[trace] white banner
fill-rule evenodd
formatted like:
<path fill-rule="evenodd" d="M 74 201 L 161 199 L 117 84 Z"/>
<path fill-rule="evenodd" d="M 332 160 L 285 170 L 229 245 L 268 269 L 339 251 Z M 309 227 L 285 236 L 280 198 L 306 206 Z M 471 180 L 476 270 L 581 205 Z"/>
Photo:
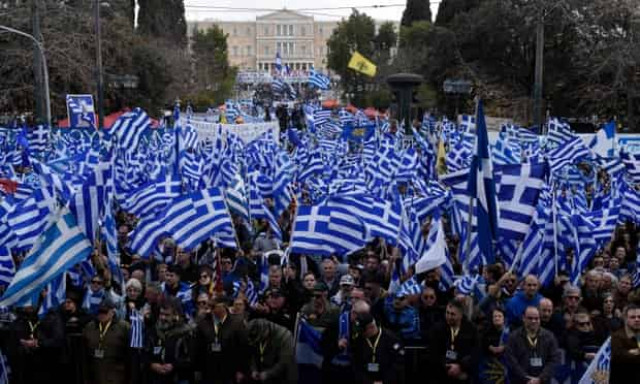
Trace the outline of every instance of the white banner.
<path fill-rule="evenodd" d="M 240 124 L 222 124 L 222 128 L 223 140 L 226 139 L 226 134 L 230 132 L 235 134 L 246 144 L 258 138 L 263 134 L 270 131 L 273 133 L 273 137 L 275 141 L 279 141 L 279 125 L 277 121 L 272 122 Z M 202 120 L 192 119 L 188 123 L 194 127 L 197 132 L 200 139 L 209 139 L 213 141 L 217 140 L 218 128 L 219 123 L 215 123 Z"/>

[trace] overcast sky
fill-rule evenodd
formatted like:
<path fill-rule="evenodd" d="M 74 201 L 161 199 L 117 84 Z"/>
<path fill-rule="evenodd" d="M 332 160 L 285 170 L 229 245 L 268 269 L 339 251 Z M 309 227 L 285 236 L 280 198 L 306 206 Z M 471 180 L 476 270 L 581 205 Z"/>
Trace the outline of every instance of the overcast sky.
<path fill-rule="evenodd" d="M 286 8 L 291 10 L 316 8 L 353 7 L 367 14 L 375 19 L 400 21 L 407 0 L 353 0 L 349 1 L 339 0 L 319 0 L 315 1 L 303 0 L 220 0 L 213 1 L 209 0 L 185 0 L 186 14 L 187 20 L 202 20 L 206 19 L 227 20 L 255 20 L 255 16 L 266 14 L 270 11 L 255 11 L 255 9 L 271 9 L 276 10 Z M 347 17 L 351 13 L 351 9 L 333 10 L 322 9 L 324 10 L 302 11 L 301 13 L 314 16 L 317 20 L 339 20 L 343 17 Z M 231 10 L 209 9 L 197 8 L 199 7 L 216 7 L 249 8 L 250 10 L 240 12 Z M 432 16 L 436 14 L 439 0 L 432 0 L 431 8 Z M 398 6 L 379 8 L 365 8 L 374 5 L 398 5 Z"/>

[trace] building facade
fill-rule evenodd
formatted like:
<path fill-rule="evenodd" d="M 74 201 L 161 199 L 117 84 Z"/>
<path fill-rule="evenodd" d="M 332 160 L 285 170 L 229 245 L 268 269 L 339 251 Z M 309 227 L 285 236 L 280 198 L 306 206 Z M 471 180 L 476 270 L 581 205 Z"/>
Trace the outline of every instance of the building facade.
<path fill-rule="evenodd" d="M 337 26 L 338 21 L 317 21 L 311 16 L 304 15 L 290 10 L 283 10 L 257 17 L 255 21 L 205 21 L 189 22 L 188 32 L 192 33 L 194 27 L 204 31 L 216 24 L 227 36 L 227 42 L 229 49 L 229 60 L 231 65 L 236 66 L 242 71 L 251 71 L 270 72 L 274 69 L 276 53 L 280 53 L 282 65 L 288 65 L 292 71 L 307 71 L 312 65 L 316 70 L 326 71 L 327 65 L 327 41 Z M 375 21 L 377 27 L 384 22 Z"/>

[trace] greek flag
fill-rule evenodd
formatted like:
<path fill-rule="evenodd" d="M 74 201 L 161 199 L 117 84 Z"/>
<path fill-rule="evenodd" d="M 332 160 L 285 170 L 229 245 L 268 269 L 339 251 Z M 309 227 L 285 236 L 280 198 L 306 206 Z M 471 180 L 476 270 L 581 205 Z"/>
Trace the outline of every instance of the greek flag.
<path fill-rule="evenodd" d="M 547 138 L 548 142 L 557 146 L 564 146 L 564 144 L 570 142 L 576 138 L 569 125 L 561 121 L 556 118 L 551 118 L 548 122 L 548 131 Z"/>
<path fill-rule="evenodd" d="M 113 125 L 110 130 L 112 135 L 116 137 L 120 148 L 121 148 L 128 152 L 134 152 L 139 146 L 141 138 L 151 127 L 151 121 L 148 115 L 141 108 L 135 108 L 134 110 L 122 115 Z"/>
<path fill-rule="evenodd" d="M 22 263 L 14 278 L 0 301 L 0 306 L 9 306 L 33 296 L 38 293 L 50 282 L 72 266 L 88 258 L 92 250 L 91 244 L 78 226 L 74 216 L 66 207 L 59 212 L 58 220 L 45 231 L 34 246 L 32 251 Z"/>
<path fill-rule="evenodd" d="M 546 164 L 521 164 L 496 167 L 500 174 L 498 190 L 499 212 L 499 223 L 500 237 L 509 239 L 520 240 L 526 235 L 531 224 L 532 218 L 537 206 L 539 196 L 543 186 L 546 173 Z"/>
<path fill-rule="evenodd" d="M 175 240 L 177 245 L 183 249 L 190 251 L 218 232 L 227 231 L 235 233 L 221 190 L 217 187 L 204 190 L 200 190 L 174 200 L 166 212 L 162 221 L 164 227 L 167 233 Z"/>
<path fill-rule="evenodd" d="M 37 189 L 32 196 L 18 204 L 13 211 L 7 214 L 7 223 L 16 237 L 17 241 L 14 251 L 27 251 L 33 246 L 37 239 L 43 232 L 50 216 L 55 211 L 56 205 L 56 198 L 51 187 Z"/>
<path fill-rule="evenodd" d="M 45 316 L 50 310 L 54 310 L 58 308 L 65 301 L 66 295 L 66 273 L 64 272 L 48 284 L 46 289 L 47 293 L 38 311 L 38 316 L 41 318 Z"/>
<path fill-rule="evenodd" d="M 142 349 L 144 345 L 144 317 L 139 311 L 134 309 L 131 314 L 129 319 L 131 324 L 130 335 L 130 347 L 136 349 Z"/>
<path fill-rule="evenodd" d="M 94 104 L 92 95 L 67 95 L 66 97 L 68 117 L 69 117 L 69 126 L 72 128 L 93 128 L 96 124 L 96 117 Z"/>
<path fill-rule="evenodd" d="M 179 177 L 176 174 L 162 175 L 158 180 L 144 185 L 126 194 L 124 198 L 119 200 L 122 210 L 135 215 L 139 218 L 143 218 L 149 216 L 154 215 L 165 208 L 173 199 L 179 196 L 182 190 L 182 185 Z"/>
<path fill-rule="evenodd" d="M 72 212 L 76 217 L 79 226 L 82 230 L 93 245 L 98 228 L 99 218 L 103 216 L 105 208 L 106 192 L 105 188 L 100 186 L 86 184 L 72 196 L 69 206 Z"/>
<path fill-rule="evenodd" d="M 0 384 L 9 384 L 9 375 L 10 371 L 8 362 L 1 349 L 0 350 Z"/>
<path fill-rule="evenodd" d="M 601 347 L 583 375 L 578 384 L 600 384 L 609 382 L 611 355 L 611 338 L 609 337 Z"/>
<path fill-rule="evenodd" d="M 322 90 L 328 90 L 330 87 L 330 81 L 329 77 L 314 70 L 311 70 L 309 74 L 309 79 L 308 81 L 309 85 L 310 85 Z"/>
<path fill-rule="evenodd" d="M 10 251 L 8 247 L 3 244 L 0 248 L 0 286 L 4 286 L 9 285 L 13 278 L 15 274 L 15 265 Z"/>
<path fill-rule="evenodd" d="M 313 365 L 319 369 L 322 367 L 323 357 L 321 344 L 322 332 L 318 331 L 308 324 L 306 320 L 300 319 L 297 324 L 295 345 L 296 363 L 299 364 Z"/>
<path fill-rule="evenodd" d="M 28 132 L 29 149 L 31 153 L 41 153 L 45 151 L 48 143 L 49 139 L 50 130 L 48 126 L 43 125 L 39 125 Z"/>
<path fill-rule="evenodd" d="M 575 137 L 548 153 L 549 162 L 552 172 L 558 171 L 566 165 L 572 164 L 576 161 L 591 157 L 591 151 L 587 148 L 582 139 L 578 137 Z"/>
<path fill-rule="evenodd" d="M 366 225 L 368 237 L 365 240 L 370 241 L 377 237 L 384 238 L 389 244 L 396 245 L 399 236 L 402 219 L 402 207 L 400 204 L 382 200 L 366 194 L 351 194 L 353 195 L 332 196 L 326 203 L 327 206 L 334 208 L 341 209 L 357 217 Z"/>
<path fill-rule="evenodd" d="M 283 93 L 285 91 L 286 87 L 284 80 L 278 77 L 273 79 L 271 84 L 272 90 L 274 93 L 279 94 Z"/>
<path fill-rule="evenodd" d="M 291 238 L 291 252 L 297 253 L 327 255 L 335 254 L 348 254 L 364 247 L 366 232 L 364 223 L 357 217 L 341 209 L 321 205 L 319 206 L 299 206 Z"/>
<path fill-rule="evenodd" d="M 494 262 L 493 241 L 497 238 L 498 228 L 498 202 L 496 194 L 496 188 L 493 176 L 488 137 L 484 114 L 482 101 L 478 101 L 476 153 L 473 158 L 469 173 L 468 186 L 468 195 L 476 199 L 477 204 L 478 236 L 478 245 L 486 263 L 491 264 Z"/>
<path fill-rule="evenodd" d="M 422 291 L 422 288 L 413 275 L 412 277 L 408 279 L 400 285 L 398 290 L 397 295 L 402 296 L 419 295 Z"/>

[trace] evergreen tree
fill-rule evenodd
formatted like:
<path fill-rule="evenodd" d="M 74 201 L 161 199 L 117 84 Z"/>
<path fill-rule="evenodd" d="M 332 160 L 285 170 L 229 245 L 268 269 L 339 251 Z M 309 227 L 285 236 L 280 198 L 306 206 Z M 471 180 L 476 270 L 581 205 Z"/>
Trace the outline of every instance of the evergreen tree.
<path fill-rule="evenodd" d="M 438 11 L 436 17 L 436 24 L 439 25 L 445 26 L 451 22 L 457 15 L 467 12 L 475 8 L 480 4 L 480 0 L 442 0 L 439 6 Z"/>
<path fill-rule="evenodd" d="M 411 26 L 412 23 L 416 21 L 431 21 L 432 14 L 430 8 L 430 0 L 407 0 L 407 5 L 403 13 L 401 21 L 401 25 L 406 27 Z"/>
<path fill-rule="evenodd" d="M 186 47 L 187 39 L 187 25 L 185 15 L 184 0 L 139 0 L 138 29 L 141 34 L 149 37 L 165 39 L 181 47 Z"/>

